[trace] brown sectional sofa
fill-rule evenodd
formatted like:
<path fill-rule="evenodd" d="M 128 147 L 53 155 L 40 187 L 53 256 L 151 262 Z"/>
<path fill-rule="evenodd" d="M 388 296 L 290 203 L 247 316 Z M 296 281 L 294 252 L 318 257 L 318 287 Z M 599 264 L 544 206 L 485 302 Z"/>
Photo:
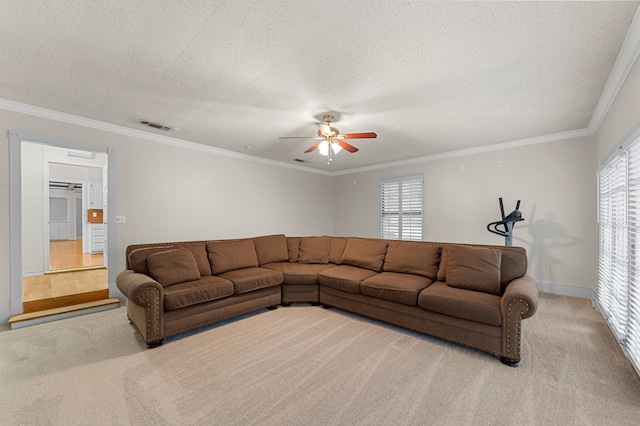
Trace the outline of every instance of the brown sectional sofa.
<path fill-rule="evenodd" d="M 130 245 L 126 250 L 127 268 L 117 276 L 117 286 L 126 297 L 129 318 L 151 348 L 160 345 L 165 337 L 252 311 L 303 302 L 339 308 L 478 349 L 499 356 L 504 364 L 515 365 L 520 361 L 521 320 L 532 316 L 537 309 L 538 295 L 535 281 L 526 275 L 526 251 L 519 247 L 511 247 L 319 236 L 309 237 L 287 237 L 283 235 L 270 235 L 247 239 L 145 244 Z"/>

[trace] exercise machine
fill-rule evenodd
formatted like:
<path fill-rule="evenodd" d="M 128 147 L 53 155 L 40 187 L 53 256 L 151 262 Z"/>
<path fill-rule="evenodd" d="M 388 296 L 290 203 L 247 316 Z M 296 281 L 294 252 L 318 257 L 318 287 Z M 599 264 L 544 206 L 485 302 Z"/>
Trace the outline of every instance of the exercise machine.
<path fill-rule="evenodd" d="M 502 220 L 490 223 L 486 226 L 488 231 L 501 236 L 505 237 L 505 246 L 512 246 L 512 239 L 513 229 L 516 223 L 524 220 L 521 211 L 519 210 L 520 200 L 518 200 L 514 211 L 505 216 L 503 200 L 500 196 L 499 202 Z"/>

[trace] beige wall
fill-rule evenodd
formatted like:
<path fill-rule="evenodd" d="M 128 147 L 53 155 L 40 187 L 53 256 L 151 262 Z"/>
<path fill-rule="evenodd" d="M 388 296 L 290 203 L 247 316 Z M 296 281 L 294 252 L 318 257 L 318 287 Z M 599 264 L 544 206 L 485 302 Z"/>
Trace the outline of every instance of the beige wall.
<path fill-rule="evenodd" d="M 283 232 L 290 235 L 331 234 L 333 230 L 332 215 L 333 211 L 331 177 L 183 148 L 14 112 L 0 110 L 0 201 L 0 318 L 10 310 L 10 262 L 9 149 L 7 131 L 13 130 L 73 141 L 112 147 L 116 150 L 116 214 L 127 216 L 127 223 L 116 225 L 118 270 L 124 269 L 124 251 L 127 245 L 134 243 L 200 239 L 231 238 Z"/>
<path fill-rule="evenodd" d="M 630 129 L 640 121 L 640 62 L 637 58 L 635 63 L 628 75 L 620 91 L 606 116 L 596 134 L 598 149 L 597 155 L 598 161 L 602 162 L 614 148 L 619 145 L 624 136 L 630 131 Z"/>
<path fill-rule="evenodd" d="M 593 289 L 596 285 L 596 147 L 594 137 L 585 137 L 444 159 L 406 166 L 341 176 L 334 179 L 334 234 L 378 237 L 378 178 L 423 172 L 425 179 L 426 230 L 425 239 L 432 241 L 495 244 L 504 245 L 504 239 L 487 231 L 486 224 L 500 219 L 498 198 L 503 197 L 506 214 L 513 210 L 518 199 L 522 199 L 521 210 L 526 221 L 517 224 L 514 233 L 514 244 L 526 247 L 529 254 L 529 273 L 544 285 L 564 285 Z"/>

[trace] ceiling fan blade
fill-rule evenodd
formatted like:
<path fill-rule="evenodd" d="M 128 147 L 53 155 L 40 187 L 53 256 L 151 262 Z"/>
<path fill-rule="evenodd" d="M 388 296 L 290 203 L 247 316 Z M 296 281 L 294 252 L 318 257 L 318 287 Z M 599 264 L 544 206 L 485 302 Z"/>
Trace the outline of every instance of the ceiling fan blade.
<path fill-rule="evenodd" d="M 331 128 L 329 125 L 322 123 L 317 123 L 317 126 L 320 132 L 324 135 L 329 135 L 332 133 Z"/>
<path fill-rule="evenodd" d="M 288 137 L 279 137 L 279 139 L 319 139 L 324 139 L 319 137 L 297 136 L 290 136 Z"/>
<path fill-rule="evenodd" d="M 334 141 L 341 147 L 347 151 L 351 153 L 354 153 L 358 151 L 359 149 L 341 140 L 337 139 Z"/>
<path fill-rule="evenodd" d="M 362 133 L 354 133 L 341 135 L 337 136 L 340 137 L 344 139 L 351 139 L 372 138 L 376 138 L 377 134 L 374 132 L 364 132 Z"/>
<path fill-rule="evenodd" d="M 321 142 L 319 142 L 315 144 L 306 150 L 305 153 L 309 153 L 317 149 Z"/>

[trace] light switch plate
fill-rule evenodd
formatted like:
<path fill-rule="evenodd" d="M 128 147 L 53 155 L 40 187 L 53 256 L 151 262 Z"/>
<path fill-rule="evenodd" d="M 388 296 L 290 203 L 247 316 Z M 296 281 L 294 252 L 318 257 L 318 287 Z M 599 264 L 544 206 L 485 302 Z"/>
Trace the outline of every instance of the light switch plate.
<path fill-rule="evenodd" d="M 115 223 L 119 224 L 126 223 L 126 216 L 124 215 L 116 215 L 115 218 Z"/>

